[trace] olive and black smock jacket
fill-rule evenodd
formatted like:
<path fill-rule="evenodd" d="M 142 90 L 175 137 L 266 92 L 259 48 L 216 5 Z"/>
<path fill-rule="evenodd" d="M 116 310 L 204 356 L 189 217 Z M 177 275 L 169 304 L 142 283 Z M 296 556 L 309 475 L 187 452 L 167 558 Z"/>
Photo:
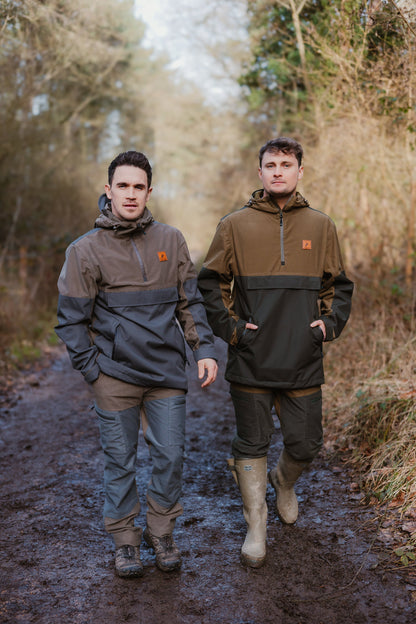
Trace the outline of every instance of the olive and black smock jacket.
<path fill-rule="evenodd" d="M 311 321 L 322 319 L 326 327 L 326 340 L 330 341 L 339 336 L 349 317 L 353 285 L 345 274 L 335 226 L 328 216 L 312 208 L 300 194 L 296 193 L 282 210 L 260 190 L 255 192 L 245 207 L 224 217 L 219 224 L 199 276 L 199 288 L 204 297 L 209 322 L 215 333 L 229 344 L 228 362 L 225 375 L 228 381 L 251 386 L 296 389 L 318 386 L 324 382 L 322 355 L 322 330 L 318 327 L 310 328 Z M 257 330 L 244 329 L 247 321 L 259 325 Z"/>
<path fill-rule="evenodd" d="M 95 224 L 95 228 L 72 243 L 66 251 L 66 258 L 58 283 L 59 293 L 57 334 L 66 344 L 73 366 L 82 372 L 87 382 L 93 383 L 101 372 L 127 382 L 146 387 L 162 386 L 187 390 L 185 339 L 191 348 L 195 361 L 208 357 L 215 357 L 214 338 L 208 324 L 201 294 L 197 288 L 197 274 L 191 261 L 186 243 L 180 231 L 168 225 L 155 221 L 147 208 L 141 218 L 135 222 L 118 220 L 106 206 Z"/>

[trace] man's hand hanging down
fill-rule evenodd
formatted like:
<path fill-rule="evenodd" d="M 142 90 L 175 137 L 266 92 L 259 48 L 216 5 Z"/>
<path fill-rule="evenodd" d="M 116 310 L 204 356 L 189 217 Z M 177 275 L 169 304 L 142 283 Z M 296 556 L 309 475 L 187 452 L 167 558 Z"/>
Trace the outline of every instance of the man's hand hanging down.
<path fill-rule="evenodd" d="M 206 387 L 215 381 L 217 374 L 218 370 L 218 366 L 216 360 L 209 358 L 205 358 L 198 361 L 198 378 L 203 379 L 207 375 L 205 379 L 201 385 L 201 389 L 202 388 Z"/>

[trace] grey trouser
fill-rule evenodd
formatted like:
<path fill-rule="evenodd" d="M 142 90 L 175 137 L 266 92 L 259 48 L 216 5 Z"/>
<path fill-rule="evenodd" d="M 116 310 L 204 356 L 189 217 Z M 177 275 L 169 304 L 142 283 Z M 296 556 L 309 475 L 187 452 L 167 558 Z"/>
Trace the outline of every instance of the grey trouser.
<path fill-rule="evenodd" d="M 141 512 L 136 483 L 136 467 L 139 427 L 142 420 L 143 435 L 148 444 L 152 461 L 152 472 L 147 491 L 147 525 L 151 533 L 159 537 L 172 532 L 177 518 L 183 510 L 179 500 L 181 493 L 183 457 L 185 438 L 185 392 L 177 389 L 139 387 L 102 374 L 92 386 L 99 423 L 101 443 L 105 458 L 104 475 L 105 496 L 104 517 L 106 530 L 113 535 L 116 547 L 126 544 L 139 545 L 141 537 L 141 529 L 134 526 L 134 518 Z"/>
<path fill-rule="evenodd" d="M 274 405 L 280 421 L 284 445 L 287 451 L 292 458 L 298 461 L 311 461 L 319 451 L 323 443 L 322 418 L 322 396 L 320 387 L 297 390 L 284 390 L 257 388 L 235 384 L 231 384 L 230 391 L 235 411 L 237 431 L 232 443 L 232 453 L 235 458 L 251 458 L 265 456 L 269 449 L 272 435 L 275 430 L 271 410 Z"/>

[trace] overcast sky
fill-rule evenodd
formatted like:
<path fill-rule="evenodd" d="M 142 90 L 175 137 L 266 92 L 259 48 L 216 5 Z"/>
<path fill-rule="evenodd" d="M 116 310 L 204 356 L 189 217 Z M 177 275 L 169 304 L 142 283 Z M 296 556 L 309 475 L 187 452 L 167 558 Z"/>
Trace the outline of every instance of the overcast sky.
<path fill-rule="evenodd" d="M 223 58 L 216 58 L 212 49 L 222 44 L 230 35 L 244 45 L 247 39 L 245 28 L 246 13 L 244 0 L 229 2 L 224 0 L 211 3 L 206 0 L 151 0 L 135 0 L 138 15 L 146 24 L 145 44 L 165 53 L 172 59 L 170 67 L 179 72 L 187 78 L 196 82 L 205 93 L 208 101 L 221 101 L 233 94 L 237 96 L 239 89 L 235 80 L 239 74 L 239 68 Z M 206 48 L 211 47 L 211 52 Z"/>

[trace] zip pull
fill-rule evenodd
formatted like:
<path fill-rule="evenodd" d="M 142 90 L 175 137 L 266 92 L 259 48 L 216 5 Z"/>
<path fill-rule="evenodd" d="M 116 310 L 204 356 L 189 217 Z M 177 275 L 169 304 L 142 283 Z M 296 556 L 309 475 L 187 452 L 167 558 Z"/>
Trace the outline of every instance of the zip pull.
<path fill-rule="evenodd" d="M 280 208 L 280 236 L 281 256 L 281 265 L 284 266 L 285 264 L 284 242 L 283 219 L 283 212 Z"/>

